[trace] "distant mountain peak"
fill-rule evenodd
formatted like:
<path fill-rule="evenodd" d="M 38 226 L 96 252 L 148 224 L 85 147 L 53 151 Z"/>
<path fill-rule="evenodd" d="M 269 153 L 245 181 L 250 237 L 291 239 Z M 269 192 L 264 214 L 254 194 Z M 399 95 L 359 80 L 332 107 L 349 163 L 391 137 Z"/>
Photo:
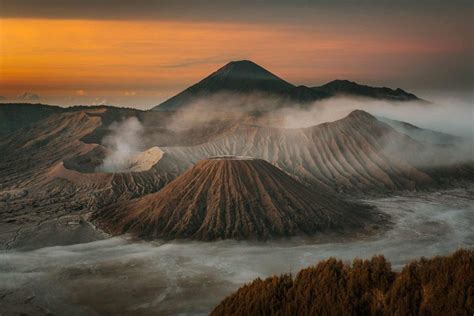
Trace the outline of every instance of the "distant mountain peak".
<path fill-rule="evenodd" d="M 346 117 L 349 118 L 362 118 L 371 119 L 375 120 L 376 118 L 372 115 L 367 112 L 362 110 L 356 109 L 349 113 L 350 114 Z"/>
<path fill-rule="evenodd" d="M 213 73 L 210 77 L 217 76 L 224 77 L 228 79 L 232 79 L 253 80 L 253 81 L 260 80 L 280 81 L 286 83 L 289 88 L 293 86 L 261 66 L 249 60 L 240 60 L 238 61 L 232 61 L 228 63 Z"/>
<path fill-rule="evenodd" d="M 306 86 L 296 86 L 279 77 L 251 60 L 237 60 L 228 63 L 200 81 L 157 106 L 153 109 L 158 110 L 174 111 L 182 109 L 200 98 L 205 98 L 215 94 L 223 93 L 240 94 L 247 94 L 258 93 L 272 95 L 278 97 L 283 107 L 289 104 L 304 106 L 318 100 L 338 95 L 348 95 L 396 101 L 421 101 L 416 96 L 399 88 L 395 90 L 384 87 L 380 88 L 361 85 L 352 81 L 340 79 L 334 80 L 322 86 L 310 88 Z M 253 110 L 273 110 L 252 104 L 243 104 L 242 109 L 247 109 L 251 106 L 258 107 Z M 226 109 L 227 110 L 239 110 L 238 108 Z M 275 104 L 275 109 L 280 105 Z"/>
<path fill-rule="evenodd" d="M 243 59 L 244 60 L 239 60 L 231 61 L 226 65 L 251 65 L 259 67 L 262 67 L 252 61 L 251 60 Z"/>
<path fill-rule="evenodd" d="M 222 67 L 216 71 L 216 73 L 228 71 L 243 71 L 256 72 L 254 71 L 261 72 L 271 74 L 271 72 L 266 69 L 262 66 L 250 60 L 235 60 L 237 61 L 232 61 L 226 64 Z"/>
<path fill-rule="evenodd" d="M 196 99 L 210 96 L 214 94 L 222 93 L 243 94 L 259 93 L 277 96 L 283 100 L 289 100 L 296 103 L 304 103 L 313 101 L 327 97 L 325 93 L 322 94 L 307 87 L 296 87 L 292 84 L 286 81 L 259 65 L 249 60 L 231 61 L 202 80 L 154 108 L 157 110 L 178 110 L 190 104 Z M 258 108 L 254 110 L 269 110 L 265 108 Z M 231 110 L 239 110 L 237 109 L 228 109 Z"/>
<path fill-rule="evenodd" d="M 336 79 L 332 81 L 331 81 L 325 85 L 343 84 L 357 84 L 353 81 L 352 81 L 345 79 Z"/>
<path fill-rule="evenodd" d="M 231 61 L 229 62 L 220 69 L 229 68 L 243 68 L 252 69 L 252 68 L 256 69 L 260 69 L 266 71 L 268 71 L 266 69 L 254 62 L 250 60 L 238 60 L 234 61 Z"/>
<path fill-rule="evenodd" d="M 386 87 L 373 87 L 356 83 L 356 82 L 348 80 L 336 79 L 318 87 L 311 88 L 316 91 L 325 92 L 334 96 L 337 95 L 343 95 L 363 97 L 378 99 L 382 99 L 394 101 L 423 101 L 413 94 L 407 92 L 400 88 L 393 89 Z"/>

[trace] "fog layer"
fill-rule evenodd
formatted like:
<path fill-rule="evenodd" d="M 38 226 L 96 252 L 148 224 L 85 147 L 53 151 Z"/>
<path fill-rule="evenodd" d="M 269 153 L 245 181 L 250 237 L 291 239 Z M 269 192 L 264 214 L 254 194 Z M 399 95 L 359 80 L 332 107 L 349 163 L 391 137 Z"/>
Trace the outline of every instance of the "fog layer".
<path fill-rule="evenodd" d="M 369 257 L 375 254 L 384 254 L 397 269 L 410 260 L 424 256 L 433 256 L 451 253 L 460 247 L 472 247 L 474 243 L 474 206 L 472 202 L 474 187 L 427 194 L 412 194 L 369 201 L 391 215 L 394 221 L 394 228 L 383 234 L 364 240 L 328 243 L 312 240 L 278 241 L 263 243 L 228 241 L 203 243 L 199 242 L 139 242 L 119 237 L 86 244 L 46 248 L 28 252 L 9 252 L 0 254 L 0 292 L 5 295 L 2 308 L 25 311 L 47 311 L 57 314 L 135 314 L 144 315 L 159 314 L 174 315 L 178 314 L 193 315 L 207 314 L 219 301 L 243 284 L 256 278 L 287 272 L 293 272 L 331 256 L 347 260 L 357 257 Z"/>

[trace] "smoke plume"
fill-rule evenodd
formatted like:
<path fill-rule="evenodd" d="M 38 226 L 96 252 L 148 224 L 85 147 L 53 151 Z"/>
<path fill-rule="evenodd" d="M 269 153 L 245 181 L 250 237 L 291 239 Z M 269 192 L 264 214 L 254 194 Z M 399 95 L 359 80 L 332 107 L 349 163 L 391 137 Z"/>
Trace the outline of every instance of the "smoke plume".
<path fill-rule="evenodd" d="M 144 131 L 143 127 L 139 120 L 135 117 L 131 117 L 121 122 L 113 122 L 109 128 L 111 132 L 103 138 L 102 143 L 106 148 L 110 150 L 103 162 L 97 169 L 97 171 L 106 172 L 119 172 L 129 168 L 133 156 L 140 152 L 142 145 L 142 139 Z"/>

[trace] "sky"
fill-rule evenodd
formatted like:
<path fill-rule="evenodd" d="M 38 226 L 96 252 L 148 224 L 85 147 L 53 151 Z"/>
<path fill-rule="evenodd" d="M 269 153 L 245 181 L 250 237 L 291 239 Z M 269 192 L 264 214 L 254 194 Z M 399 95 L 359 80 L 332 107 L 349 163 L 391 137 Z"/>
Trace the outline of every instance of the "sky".
<path fill-rule="evenodd" d="M 315 86 L 336 79 L 347 79 L 375 86 L 399 87 L 421 96 L 446 93 L 459 94 L 472 92 L 474 68 L 474 45 L 472 35 L 474 16 L 473 1 L 362 1 L 261 1 L 105 0 L 101 1 L 21 0 L 0 0 L 0 101 L 29 101 L 63 105 L 80 104 L 112 104 L 146 109 L 158 104 L 208 75 L 232 60 L 250 59 L 293 84 Z"/>

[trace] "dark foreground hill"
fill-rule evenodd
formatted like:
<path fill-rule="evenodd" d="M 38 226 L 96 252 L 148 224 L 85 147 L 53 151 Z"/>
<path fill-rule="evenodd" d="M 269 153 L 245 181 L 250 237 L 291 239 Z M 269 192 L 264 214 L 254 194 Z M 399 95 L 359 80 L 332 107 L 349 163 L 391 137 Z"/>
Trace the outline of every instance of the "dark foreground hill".
<path fill-rule="evenodd" d="M 474 250 L 459 250 L 450 256 L 424 259 L 407 264 L 400 273 L 393 272 L 390 263 L 382 256 L 375 256 L 370 260 L 355 259 L 351 265 L 332 258 L 313 266 L 302 270 L 294 277 L 288 274 L 268 278 L 264 280 L 257 279 L 222 301 L 212 312 L 211 316 L 224 315 L 460 315 L 471 316 L 474 312 Z"/>
<path fill-rule="evenodd" d="M 301 184 L 284 172 L 264 160 L 238 157 L 217 157 L 202 161 L 156 193 L 111 206 L 97 213 L 94 217 L 102 228 L 114 234 L 130 233 L 147 238 L 188 238 L 204 240 L 227 239 L 265 239 L 273 237 L 287 237 L 297 235 L 311 235 L 323 232 L 338 232 L 343 233 L 373 229 L 374 224 L 383 223 L 383 218 L 371 209 L 360 205 L 347 203 L 323 190 L 312 190 Z"/>

